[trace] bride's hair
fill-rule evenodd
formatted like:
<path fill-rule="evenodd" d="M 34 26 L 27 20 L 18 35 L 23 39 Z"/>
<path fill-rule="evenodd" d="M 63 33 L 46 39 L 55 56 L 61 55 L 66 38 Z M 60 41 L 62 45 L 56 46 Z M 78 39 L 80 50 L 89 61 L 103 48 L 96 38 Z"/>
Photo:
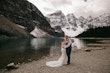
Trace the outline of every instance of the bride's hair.
<path fill-rule="evenodd" d="M 64 37 L 61 41 L 65 41 Z"/>
<path fill-rule="evenodd" d="M 67 43 L 66 41 L 65 43 L 65 38 L 63 38 L 62 41 L 62 45 L 66 45 Z"/>

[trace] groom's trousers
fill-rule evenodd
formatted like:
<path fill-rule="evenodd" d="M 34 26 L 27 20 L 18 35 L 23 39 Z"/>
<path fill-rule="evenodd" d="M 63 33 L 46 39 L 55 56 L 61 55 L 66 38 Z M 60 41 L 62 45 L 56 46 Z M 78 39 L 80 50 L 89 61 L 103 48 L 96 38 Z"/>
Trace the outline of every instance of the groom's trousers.
<path fill-rule="evenodd" d="M 70 46 L 66 48 L 66 52 L 68 59 L 67 64 L 70 64 L 70 61 L 71 49 L 72 48 L 71 45 Z"/>

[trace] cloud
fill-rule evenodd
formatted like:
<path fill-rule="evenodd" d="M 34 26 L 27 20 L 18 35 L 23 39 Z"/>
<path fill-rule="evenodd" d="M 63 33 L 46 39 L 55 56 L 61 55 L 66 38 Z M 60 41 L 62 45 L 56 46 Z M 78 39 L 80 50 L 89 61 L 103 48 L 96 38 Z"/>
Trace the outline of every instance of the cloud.
<path fill-rule="evenodd" d="M 62 12 L 66 15 L 69 13 L 75 13 L 73 14 L 77 17 L 82 16 L 86 17 L 90 15 L 94 16 L 109 12 L 110 12 L 109 7 L 110 9 L 110 3 L 109 5 L 110 1 L 110 0 L 87 0 L 86 2 L 83 0 L 27 0 L 31 2 L 38 7 L 41 12 L 45 15 L 49 14 L 56 11 L 57 10 L 62 10 Z"/>
<path fill-rule="evenodd" d="M 55 11 L 56 10 L 54 6 L 53 8 L 53 6 L 49 1 L 45 0 L 27 0 L 33 4 L 45 15 L 49 14 Z"/>
<path fill-rule="evenodd" d="M 65 5 L 69 5 L 72 4 L 72 0 L 49 0 L 50 2 L 50 4 L 51 2 L 53 6 L 57 7 Z"/>

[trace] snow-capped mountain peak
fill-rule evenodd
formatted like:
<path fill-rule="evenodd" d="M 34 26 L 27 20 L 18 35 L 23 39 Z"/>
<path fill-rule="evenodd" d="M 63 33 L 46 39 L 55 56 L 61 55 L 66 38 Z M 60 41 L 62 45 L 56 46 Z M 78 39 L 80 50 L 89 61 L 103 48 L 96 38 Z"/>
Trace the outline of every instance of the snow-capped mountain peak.
<path fill-rule="evenodd" d="M 90 16 L 86 18 L 85 18 L 82 16 L 81 16 L 78 18 L 77 19 L 73 13 L 72 13 L 65 16 L 61 11 L 55 11 L 57 12 L 48 15 L 47 18 L 52 28 L 54 28 L 58 33 L 58 31 L 62 31 L 66 34 L 65 35 L 71 36 L 69 37 L 73 37 L 77 36 L 87 30 L 93 28 L 103 27 L 110 26 L 110 14 L 105 14 L 101 15 L 98 17 L 94 18 L 91 16 Z"/>

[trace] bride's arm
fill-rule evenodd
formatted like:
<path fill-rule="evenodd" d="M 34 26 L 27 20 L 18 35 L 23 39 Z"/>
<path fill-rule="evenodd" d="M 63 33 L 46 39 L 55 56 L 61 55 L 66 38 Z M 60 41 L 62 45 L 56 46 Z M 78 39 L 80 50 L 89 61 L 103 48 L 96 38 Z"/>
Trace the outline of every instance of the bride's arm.
<path fill-rule="evenodd" d="M 64 45 L 64 49 L 65 48 L 69 47 L 72 43 L 70 39 L 69 38 L 68 44 Z"/>
<path fill-rule="evenodd" d="M 63 42 L 62 41 L 61 47 L 64 48 L 65 47 L 65 43 Z"/>

